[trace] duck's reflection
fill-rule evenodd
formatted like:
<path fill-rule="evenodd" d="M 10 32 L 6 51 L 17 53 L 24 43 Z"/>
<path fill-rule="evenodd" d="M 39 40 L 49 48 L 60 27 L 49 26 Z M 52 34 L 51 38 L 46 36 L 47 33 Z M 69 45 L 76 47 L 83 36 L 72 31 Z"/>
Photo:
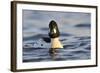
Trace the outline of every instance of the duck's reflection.
<path fill-rule="evenodd" d="M 56 60 L 57 53 L 56 49 L 50 48 L 49 53 L 50 56 L 52 60 Z"/>

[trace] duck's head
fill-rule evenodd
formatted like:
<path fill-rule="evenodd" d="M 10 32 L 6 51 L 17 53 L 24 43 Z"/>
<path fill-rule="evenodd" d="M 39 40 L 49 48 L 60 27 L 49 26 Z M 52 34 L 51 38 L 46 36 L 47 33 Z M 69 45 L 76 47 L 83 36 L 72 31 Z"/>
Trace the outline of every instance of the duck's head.
<path fill-rule="evenodd" d="M 60 33 L 56 22 L 53 20 L 49 23 L 49 27 L 50 31 L 49 34 L 50 38 L 54 38 L 59 37 Z"/>

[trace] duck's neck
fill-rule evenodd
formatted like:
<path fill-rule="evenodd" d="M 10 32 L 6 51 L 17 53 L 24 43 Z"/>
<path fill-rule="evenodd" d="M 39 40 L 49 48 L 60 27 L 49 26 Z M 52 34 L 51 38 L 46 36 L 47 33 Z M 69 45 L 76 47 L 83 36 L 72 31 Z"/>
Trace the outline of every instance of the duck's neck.
<path fill-rule="evenodd" d="M 56 38 L 51 38 L 51 48 L 56 48 L 54 49 L 59 48 L 63 48 L 63 46 L 60 41 L 58 37 Z"/>

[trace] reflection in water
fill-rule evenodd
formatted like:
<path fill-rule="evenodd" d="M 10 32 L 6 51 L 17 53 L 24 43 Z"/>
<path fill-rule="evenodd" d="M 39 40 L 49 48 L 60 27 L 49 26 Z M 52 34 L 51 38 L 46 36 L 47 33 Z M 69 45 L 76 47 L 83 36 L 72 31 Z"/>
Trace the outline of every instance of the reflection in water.
<path fill-rule="evenodd" d="M 56 56 L 57 55 L 56 51 L 57 53 L 56 49 L 50 48 L 49 50 L 49 54 L 52 60 L 56 60 Z"/>
<path fill-rule="evenodd" d="M 58 54 L 54 53 L 50 53 L 51 58 L 53 61 L 56 60 L 56 55 Z"/>

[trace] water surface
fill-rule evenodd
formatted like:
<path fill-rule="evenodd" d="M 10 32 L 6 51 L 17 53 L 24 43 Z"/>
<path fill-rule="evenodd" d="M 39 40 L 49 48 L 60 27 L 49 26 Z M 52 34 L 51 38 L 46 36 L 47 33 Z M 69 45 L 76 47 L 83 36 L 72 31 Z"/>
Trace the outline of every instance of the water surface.
<path fill-rule="evenodd" d="M 91 15 L 88 13 L 70 12 L 63 12 L 45 11 L 41 11 L 27 10 L 23 10 L 23 43 L 23 62 L 35 62 L 52 61 L 58 61 L 75 60 L 84 60 L 91 59 L 91 35 L 90 37 L 91 33 L 90 31 L 91 29 L 90 19 Z M 51 41 L 48 35 L 49 29 L 49 23 L 51 20 L 55 20 L 58 24 L 58 25 L 60 32 L 60 40 L 64 47 L 63 49 L 57 49 L 55 54 L 51 54 L 50 55 L 49 50 L 51 47 Z"/>

